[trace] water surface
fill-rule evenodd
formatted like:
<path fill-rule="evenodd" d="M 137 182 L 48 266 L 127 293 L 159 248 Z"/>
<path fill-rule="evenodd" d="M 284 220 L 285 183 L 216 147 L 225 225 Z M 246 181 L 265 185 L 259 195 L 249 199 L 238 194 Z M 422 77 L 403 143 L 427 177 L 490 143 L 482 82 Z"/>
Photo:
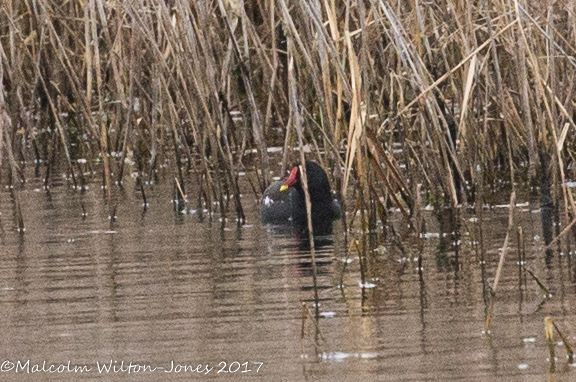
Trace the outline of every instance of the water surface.
<path fill-rule="evenodd" d="M 346 238 L 338 221 L 333 235 L 317 243 L 315 288 L 310 250 L 303 239 L 260 225 L 258 207 L 253 195 L 243 195 L 248 223 L 239 227 L 233 220 L 222 225 L 217 214 L 211 219 L 198 213 L 178 214 L 171 209 L 171 185 L 147 187 L 148 209 L 143 215 L 141 195 L 129 184 L 120 196 L 116 222 L 111 224 L 97 179 L 83 194 L 63 182 L 54 185 L 48 198 L 39 179 L 32 179 L 19 191 L 27 230 L 23 236 L 14 232 L 13 201 L 7 189 L 0 194 L 0 303 L 0 361 L 5 369 L 20 361 L 25 370 L 2 372 L 2 380 L 110 380 L 159 381 L 212 379 L 278 381 L 511 381 L 574 380 L 576 375 L 561 344 L 555 347 L 557 362 L 552 372 L 544 332 L 544 317 L 550 316 L 574 343 L 575 270 L 571 252 L 562 246 L 547 265 L 543 255 L 538 204 L 516 208 L 516 224 L 523 226 L 527 265 L 549 289 L 553 298 L 546 300 L 534 279 L 519 267 L 514 234 L 497 291 L 490 334 L 483 331 L 490 291 L 507 228 L 508 208 L 485 209 L 480 217 L 464 211 L 458 252 L 443 235 L 431 211 L 425 213 L 429 233 L 424 241 L 421 270 L 418 263 L 417 239 L 407 237 L 403 251 L 379 234 L 364 236 L 352 231 Z M 365 248 L 365 270 L 361 273 L 358 249 Z M 66 370 L 87 366 L 81 374 Z M 402 223 L 397 216 L 394 225 L 400 233 Z M 98 370 L 112 362 L 112 371 Z M 66 371 L 50 373 L 61 365 Z M 32 373 L 35 364 L 41 371 Z"/>

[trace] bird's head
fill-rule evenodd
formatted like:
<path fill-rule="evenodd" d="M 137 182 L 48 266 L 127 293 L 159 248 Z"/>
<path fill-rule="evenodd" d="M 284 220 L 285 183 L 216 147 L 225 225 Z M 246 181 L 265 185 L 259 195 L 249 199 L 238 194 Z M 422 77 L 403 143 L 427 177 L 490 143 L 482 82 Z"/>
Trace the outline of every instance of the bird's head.
<path fill-rule="evenodd" d="M 285 191 L 292 187 L 296 186 L 300 181 L 300 175 L 299 166 L 295 166 L 291 171 L 289 177 L 285 180 L 284 184 L 280 187 L 280 191 Z"/>

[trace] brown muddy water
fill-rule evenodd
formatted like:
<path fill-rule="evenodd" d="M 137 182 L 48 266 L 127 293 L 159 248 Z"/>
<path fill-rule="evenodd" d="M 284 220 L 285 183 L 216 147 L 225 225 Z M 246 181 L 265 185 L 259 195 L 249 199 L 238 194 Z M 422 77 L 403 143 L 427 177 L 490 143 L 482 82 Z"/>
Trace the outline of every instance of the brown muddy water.
<path fill-rule="evenodd" d="M 576 268 L 570 250 L 555 251 L 548 264 L 539 252 L 543 245 L 538 203 L 516 208 L 516 223 L 524 228 L 527 264 L 553 295 L 548 301 L 534 279 L 519 267 L 514 235 L 495 299 L 491 334 L 484 333 L 487 285 L 493 281 L 507 227 L 508 208 L 484 209 L 481 218 L 464 212 L 457 254 L 450 243 L 446 252 L 439 250 L 442 234 L 431 212 L 425 212 L 428 228 L 420 273 L 415 250 L 407 246 L 404 253 L 392 244 L 374 252 L 382 244 L 374 234 L 362 244 L 370 247 L 364 284 L 360 270 L 358 254 L 345 240 L 340 221 L 336 223 L 334 235 L 317 243 L 318 298 L 315 302 L 310 253 L 300 239 L 260 225 L 258 204 L 245 187 L 246 226 L 238 227 L 231 221 L 222 230 L 217 215 L 212 222 L 196 213 L 178 215 L 172 211 L 170 182 L 146 188 L 150 207 L 143 215 L 141 196 L 131 184 L 120 197 L 116 223 L 111 227 L 98 178 L 81 194 L 63 180 L 53 186 L 50 199 L 42 189 L 42 180 L 33 178 L 19 191 L 27 230 L 22 237 L 14 231 L 13 202 L 6 188 L 0 194 L 0 306 L 0 381 L 119 381 L 241 380 L 246 381 L 576 381 L 576 370 L 565 360 L 566 352 L 560 342 L 555 346 L 556 364 L 551 368 L 544 330 L 544 317 L 551 316 L 570 341 L 575 344 Z"/>

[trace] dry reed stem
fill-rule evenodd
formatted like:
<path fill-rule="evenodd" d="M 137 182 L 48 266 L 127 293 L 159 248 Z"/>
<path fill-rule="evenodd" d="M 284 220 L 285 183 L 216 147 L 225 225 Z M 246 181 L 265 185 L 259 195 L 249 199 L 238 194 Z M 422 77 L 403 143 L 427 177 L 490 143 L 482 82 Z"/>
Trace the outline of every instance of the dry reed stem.
<path fill-rule="evenodd" d="M 508 247 L 508 243 L 510 234 L 513 224 L 514 218 L 513 220 L 514 214 L 513 214 L 515 206 L 516 195 L 514 190 L 510 198 L 510 203 L 508 224 L 508 228 L 504 243 L 502 249 L 499 262 L 494 281 L 492 288 L 492 292 L 495 296 L 497 287 L 501 274 L 502 268 L 503 270 L 504 261 Z"/>
<path fill-rule="evenodd" d="M 547 315 L 544 319 L 544 329 L 546 341 L 549 351 L 549 357 L 550 367 L 553 368 L 555 364 L 555 351 L 554 330 L 554 324 L 552 318 Z"/>
<path fill-rule="evenodd" d="M 348 49 L 351 77 L 352 98 L 351 113 L 348 134 L 348 142 L 349 142 L 346 154 L 344 178 L 341 191 L 343 196 L 346 196 L 348 189 L 348 184 L 354 159 L 360 144 L 359 140 L 362 133 L 365 116 L 365 111 L 361 111 L 361 97 L 360 92 L 362 84 L 359 71 L 358 63 L 356 57 L 350 38 L 349 33 L 346 36 L 346 42 Z"/>
<path fill-rule="evenodd" d="M 557 324 L 553 321 L 555 320 L 550 319 L 552 322 L 554 328 L 561 338 L 562 340 L 563 345 L 564 345 L 567 352 L 567 356 L 568 360 L 569 363 L 573 363 L 574 354 L 573 349 L 568 339 L 564 334 L 559 328 Z"/>
<path fill-rule="evenodd" d="M 508 245 L 510 234 L 512 230 L 514 219 L 514 211 L 516 200 L 516 192 L 513 190 L 510 199 L 509 215 L 508 222 L 508 227 L 507 232 L 501 252 L 499 261 L 494 280 L 491 290 L 491 296 L 486 319 L 485 326 L 485 330 L 490 330 L 493 308 L 493 304 L 496 294 L 498 284 L 501 276 L 505 258 L 508 249 Z"/>
<path fill-rule="evenodd" d="M 503 28 L 495 35 L 491 38 L 487 40 L 481 45 L 473 51 L 449 71 L 442 76 L 432 84 L 425 89 L 398 113 L 403 114 L 409 110 L 418 102 L 432 90 L 436 88 L 441 83 L 445 80 L 479 52 L 483 49 L 489 44 L 493 42 L 498 36 L 502 34 L 511 27 L 517 23 L 517 20 L 515 20 Z"/>

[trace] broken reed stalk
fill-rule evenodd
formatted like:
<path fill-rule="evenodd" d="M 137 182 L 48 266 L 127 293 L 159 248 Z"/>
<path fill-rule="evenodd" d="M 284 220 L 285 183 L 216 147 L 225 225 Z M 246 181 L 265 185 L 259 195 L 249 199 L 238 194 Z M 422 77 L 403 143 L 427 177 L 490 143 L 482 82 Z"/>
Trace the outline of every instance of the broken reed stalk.
<path fill-rule="evenodd" d="M 307 306 L 305 302 L 301 302 L 301 340 L 304 339 L 305 329 L 305 325 L 306 319 L 308 316 L 308 311 Z"/>
<path fill-rule="evenodd" d="M 576 219 L 575 219 L 567 225 L 548 245 L 541 249 L 536 258 L 538 258 L 542 255 L 546 253 L 546 251 L 550 250 L 555 243 L 567 233 L 569 232 L 576 223 Z"/>
<path fill-rule="evenodd" d="M 547 315 L 544 319 L 544 328 L 546 341 L 548 348 L 549 352 L 549 356 L 550 368 L 554 370 L 556 358 L 555 352 L 554 331 L 554 324 L 552 318 Z"/>
<path fill-rule="evenodd" d="M 514 211 L 516 199 L 516 194 L 513 190 L 510 198 L 510 202 L 508 223 L 508 227 L 507 232 L 502 249 L 501 250 L 500 258 L 494 280 L 491 290 L 491 296 L 487 312 L 485 324 L 485 330 L 488 332 L 490 329 L 493 310 L 493 305 L 496 294 L 498 283 L 501 276 L 506 254 L 508 249 L 508 243 L 510 234 L 513 226 L 514 218 Z"/>
<path fill-rule="evenodd" d="M 139 174 L 137 178 L 137 182 L 139 186 L 142 195 L 143 201 L 143 211 L 145 214 L 146 210 L 147 212 L 148 204 L 145 191 L 141 174 Z"/>
<path fill-rule="evenodd" d="M 518 226 L 517 233 L 517 246 L 519 265 L 522 265 L 521 266 L 525 264 L 526 257 L 525 246 L 523 228 L 520 226 Z"/>
<path fill-rule="evenodd" d="M 552 322 L 554 328 L 562 340 L 562 342 L 566 350 L 567 354 L 568 361 L 571 365 L 572 364 L 574 360 L 574 354 L 573 349 L 568 339 L 559 328 L 552 318 L 546 316 L 545 321 L 545 325 L 546 325 L 550 322 Z M 548 328 L 546 331 L 547 335 L 548 333 Z M 552 342 L 555 342 L 553 341 L 553 337 L 552 336 Z"/>
<path fill-rule="evenodd" d="M 305 322 L 308 317 L 314 324 L 317 334 L 326 345 L 327 342 L 323 335 L 320 327 L 318 321 L 318 316 L 313 316 L 310 311 L 306 302 L 302 301 L 301 304 L 302 309 L 301 312 L 301 339 L 305 338 L 304 337 L 305 331 Z M 316 348 L 318 346 L 317 340 L 315 341 Z M 316 306 L 318 302 L 319 301 L 315 301 Z"/>
<path fill-rule="evenodd" d="M 364 251 L 360 248 L 360 244 L 359 240 L 355 240 L 353 243 L 357 252 L 359 257 L 360 269 L 361 283 L 364 285 L 366 282 L 366 275 L 367 269 L 366 263 L 367 259 L 366 259 Z M 364 246 L 361 248 L 365 248 L 365 244 Z"/>
<path fill-rule="evenodd" d="M 572 347 L 567 338 L 559 328 L 552 318 L 553 317 L 547 316 L 544 319 L 544 326 L 545 336 L 549 351 L 549 360 L 551 369 L 555 368 L 556 357 L 555 348 L 556 344 L 554 338 L 554 329 L 558 333 L 566 350 L 567 354 L 568 363 L 572 364 L 574 360 L 574 353 Z"/>
<path fill-rule="evenodd" d="M 176 210 L 179 212 L 186 209 L 187 197 L 182 188 L 178 179 L 178 177 L 175 177 L 174 179 L 177 191 L 175 197 L 174 202 L 176 206 Z"/>
<path fill-rule="evenodd" d="M 10 173 L 10 188 L 14 201 L 14 217 L 16 225 L 16 230 L 21 234 L 23 234 L 25 230 L 23 217 L 21 209 L 21 205 L 19 196 L 18 187 L 16 184 L 17 170 L 17 166 L 14 159 L 11 142 L 7 127 L 11 126 L 11 122 L 7 114 L 0 108 L 0 135 L 0 146 L 6 147 L 8 152 L 11 172 Z M 6 139 L 1 139 L 3 135 Z M 2 153 L 0 151 L 0 159 Z"/>
<path fill-rule="evenodd" d="M 522 227 L 518 225 L 517 230 L 517 243 L 518 265 L 518 282 L 520 293 L 522 286 L 523 282 L 525 283 L 526 279 L 525 274 L 523 274 L 525 267 L 526 262 L 525 258 L 525 254 L 524 235 Z"/>
<path fill-rule="evenodd" d="M 10 128 L 11 122 L 8 116 L 0 110 L 0 133 L 3 133 L 4 139 L 2 139 L 3 145 L 6 149 L 8 153 L 8 157 L 10 164 L 10 170 L 11 168 L 10 176 L 11 182 L 10 187 L 14 200 L 14 215 L 17 231 L 21 234 L 23 234 L 25 230 L 23 214 L 22 213 L 18 187 L 16 180 L 18 171 L 12 148 L 12 143 L 8 127 Z"/>
<path fill-rule="evenodd" d="M 544 293 L 544 298 L 546 298 L 546 299 L 551 297 L 551 295 L 548 288 L 542 283 L 530 269 L 526 268 L 525 267 L 526 270 L 532 277 L 536 282 L 537 284 Z"/>

